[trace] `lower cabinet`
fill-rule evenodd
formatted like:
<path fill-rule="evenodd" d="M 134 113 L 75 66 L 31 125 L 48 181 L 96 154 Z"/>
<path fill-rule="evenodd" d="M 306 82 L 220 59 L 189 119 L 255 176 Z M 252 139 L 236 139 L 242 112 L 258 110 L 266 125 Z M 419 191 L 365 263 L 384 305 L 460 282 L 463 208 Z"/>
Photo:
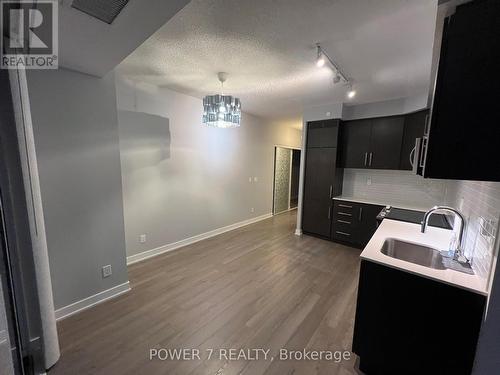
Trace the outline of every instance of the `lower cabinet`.
<path fill-rule="evenodd" d="M 485 296 L 453 286 L 362 259 L 360 272 L 352 351 L 359 356 L 359 369 L 367 374 L 401 375 L 441 374 L 466 375 L 471 374 L 478 339 L 486 301 Z"/>
<path fill-rule="evenodd" d="M 376 218 L 383 206 L 355 202 L 339 200 L 334 200 L 332 220 L 332 240 L 353 246 L 361 248 L 365 246 L 373 235 L 377 228 L 377 222 Z"/>

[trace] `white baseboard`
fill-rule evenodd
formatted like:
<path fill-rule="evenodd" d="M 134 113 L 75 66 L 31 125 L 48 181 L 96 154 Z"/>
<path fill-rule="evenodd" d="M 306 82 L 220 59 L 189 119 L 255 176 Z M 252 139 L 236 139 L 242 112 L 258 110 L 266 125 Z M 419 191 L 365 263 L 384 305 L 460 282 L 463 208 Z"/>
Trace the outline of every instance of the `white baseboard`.
<path fill-rule="evenodd" d="M 173 250 L 201 241 L 238 228 L 264 220 L 274 216 L 270 213 L 263 215 L 233 224 L 207 232 L 172 243 L 149 250 L 127 257 L 127 265 L 130 265 Z"/>
<path fill-rule="evenodd" d="M 301 236 L 303 233 L 301 229 L 297 228 L 296 227 L 295 234 L 297 236 Z"/>
<path fill-rule="evenodd" d="M 61 320 L 96 305 L 112 298 L 116 297 L 129 291 L 130 287 L 128 280 L 127 282 L 101 292 L 56 310 L 55 313 L 56 320 Z"/>

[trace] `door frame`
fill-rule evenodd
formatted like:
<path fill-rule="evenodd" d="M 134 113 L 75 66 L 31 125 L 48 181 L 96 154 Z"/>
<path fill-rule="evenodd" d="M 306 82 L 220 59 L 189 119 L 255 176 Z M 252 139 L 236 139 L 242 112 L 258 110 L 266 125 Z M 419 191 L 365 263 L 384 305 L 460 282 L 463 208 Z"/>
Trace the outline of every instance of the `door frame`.
<path fill-rule="evenodd" d="M 276 215 L 275 210 L 275 188 L 276 166 L 276 150 L 278 147 L 288 149 L 292 152 L 293 150 L 297 150 L 301 152 L 302 157 L 302 149 L 301 147 L 282 145 L 284 144 L 273 144 L 273 165 L 272 188 L 272 216 Z M 279 214 L 297 209 L 298 209 L 298 206 L 293 208 L 290 207 L 290 199 L 288 201 L 288 209 L 277 214 Z M 290 172 L 290 178 L 291 174 L 293 162 L 293 155 L 291 155 Z M 291 177 L 289 180 L 289 196 L 290 198 L 291 187 Z M 300 179 L 299 182 L 300 185 Z"/>

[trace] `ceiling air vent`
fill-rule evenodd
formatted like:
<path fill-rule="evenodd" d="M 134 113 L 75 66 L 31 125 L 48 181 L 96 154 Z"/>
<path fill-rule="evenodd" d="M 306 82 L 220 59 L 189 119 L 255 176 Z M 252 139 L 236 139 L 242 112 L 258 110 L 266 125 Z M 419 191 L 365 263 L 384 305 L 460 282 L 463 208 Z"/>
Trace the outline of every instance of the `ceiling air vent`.
<path fill-rule="evenodd" d="M 130 0 L 73 0 L 72 7 L 109 24 L 111 24 L 128 2 Z"/>

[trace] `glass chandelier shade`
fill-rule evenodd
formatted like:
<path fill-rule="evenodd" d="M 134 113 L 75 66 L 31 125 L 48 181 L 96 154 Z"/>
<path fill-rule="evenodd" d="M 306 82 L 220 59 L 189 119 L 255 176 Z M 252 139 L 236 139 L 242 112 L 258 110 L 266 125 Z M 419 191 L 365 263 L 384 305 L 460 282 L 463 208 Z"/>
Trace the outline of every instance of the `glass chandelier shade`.
<path fill-rule="evenodd" d="M 203 102 L 203 110 L 204 108 L 202 123 L 208 126 L 222 128 L 230 128 L 239 127 L 241 122 L 241 104 L 240 99 L 229 95 L 218 94 L 216 95 L 209 95 L 204 97 Z M 224 73 L 219 73 L 219 79 L 222 84 L 225 80 L 225 76 Z"/>

